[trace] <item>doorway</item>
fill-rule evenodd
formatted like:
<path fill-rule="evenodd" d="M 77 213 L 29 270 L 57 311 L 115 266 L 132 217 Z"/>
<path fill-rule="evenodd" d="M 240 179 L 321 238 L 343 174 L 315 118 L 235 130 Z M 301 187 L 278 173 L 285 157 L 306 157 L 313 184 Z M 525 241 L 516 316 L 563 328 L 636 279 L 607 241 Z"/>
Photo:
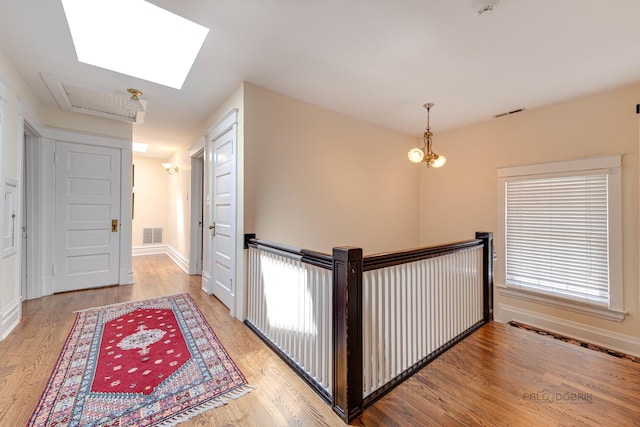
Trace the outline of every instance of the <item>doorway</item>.
<path fill-rule="evenodd" d="M 204 191 L 204 149 L 201 149 L 191 157 L 191 217 L 189 271 L 189 275 L 202 275 L 203 265 L 203 237 L 204 211 L 203 207 Z"/>
<path fill-rule="evenodd" d="M 56 166 L 55 179 L 56 191 L 55 214 L 55 225 L 56 237 L 54 246 L 56 273 L 55 292 L 62 292 L 118 284 L 120 253 L 120 239 L 121 165 L 120 150 L 115 148 L 94 146 L 58 141 L 56 145 Z"/>
<path fill-rule="evenodd" d="M 21 278 L 21 296 L 23 301 L 41 297 L 37 283 L 40 276 L 40 258 L 39 254 L 40 240 L 40 204 L 38 203 L 39 185 L 41 174 L 39 166 L 40 162 L 40 153 L 41 135 L 28 122 L 23 121 L 22 191 L 21 216 L 21 227 L 20 231 L 21 241 L 21 256 L 20 260 Z"/>
<path fill-rule="evenodd" d="M 233 109 L 219 123 L 210 129 L 209 134 L 206 140 L 204 162 L 204 221 L 202 286 L 206 293 L 215 295 L 221 302 L 229 308 L 232 316 L 237 316 L 236 298 L 239 288 L 236 278 L 238 263 L 238 245 L 237 192 L 237 110 Z"/>

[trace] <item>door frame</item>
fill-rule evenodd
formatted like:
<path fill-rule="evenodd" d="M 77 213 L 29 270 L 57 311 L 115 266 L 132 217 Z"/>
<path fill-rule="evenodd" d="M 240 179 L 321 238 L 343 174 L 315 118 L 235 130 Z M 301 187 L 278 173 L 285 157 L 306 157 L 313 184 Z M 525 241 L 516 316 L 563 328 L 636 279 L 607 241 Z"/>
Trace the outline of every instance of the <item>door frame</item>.
<path fill-rule="evenodd" d="M 233 219 L 236 232 L 233 275 L 236 289 L 230 309 L 230 315 L 242 320 L 245 315 L 244 310 L 244 276 L 243 272 L 244 264 L 242 251 L 244 239 L 243 235 L 244 231 L 243 222 L 243 214 L 240 208 L 242 197 L 240 189 L 241 183 L 239 171 L 241 142 L 238 133 L 238 109 L 234 108 L 229 111 L 215 124 L 209 130 L 206 136 L 204 150 L 204 198 L 203 202 L 204 214 L 203 225 L 212 224 L 211 212 L 212 196 L 213 192 L 211 186 L 213 175 L 213 159 L 208 144 L 233 128 L 236 133 L 235 138 L 236 142 L 233 168 L 236 182 L 234 199 L 235 211 Z M 213 292 L 212 272 L 211 239 L 203 239 L 203 254 L 202 289 L 210 296 Z"/>
<path fill-rule="evenodd" d="M 23 300 L 38 298 L 41 294 L 36 290 L 40 289 L 41 265 L 41 207 L 38 201 L 40 192 L 41 178 L 39 165 L 41 164 L 41 146 L 43 126 L 36 117 L 23 106 L 22 123 L 22 135 L 24 136 L 22 161 L 23 173 L 23 190 L 21 194 L 22 201 L 21 206 L 24 210 L 22 216 L 23 222 L 22 226 L 26 235 L 25 240 L 26 248 L 21 257 L 21 280 L 25 282 L 21 286 Z"/>
<path fill-rule="evenodd" d="M 189 274 L 192 275 L 202 275 L 203 267 L 203 232 L 204 228 L 203 197 L 204 175 L 204 142 L 202 145 L 198 144 L 198 149 L 191 156 L 191 182 L 190 235 Z M 202 138 L 203 142 L 206 139 Z"/>
<path fill-rule="evenodd" d="M 39 146 L 38 167 L 32 169 L 39 169 L 39 190 L 37 194 L 37 199 L 40 209 L 39 215 L 41 260 L 39 264 L 40 268 L 39 276 L 35 277 L 33 281 L 33 290 L 28 294 L 34 298 L 53 294 L 55 276 L 54 272 L 55 222 L 55 149 L 56 141 L 115 148 L 120 150 L 121 173 L 120 202 L 121 206 L 120 217 L 120 228 L 118 284 L 122 285 L 134 283 L 131 257 L 132 243 L 132 202 L 131 198 L 132 188 L 132 157 L 131 142 L 127 140 L 59 129 L 45 128 Z"/>
<path fill-rule="evenodd" d="M 20 125 L 19 134 L 25 138 L 21 147 L 21 175 L 24 181 L 20 196 L 21 200 L 20 205 L 24 210 L 22 218 L 25 222 L 21 225 L 26 228 L 26 242 L 27 250 L 20 254 L 20 268 L 25 270 L 26 278 L 21 275 L 21 279 L 27 282 L 21 285 L 21 293 L 26 287 L 26 293 L 21 296 L 23 300 L 38 298 L 42 296 L 42 235 L 44 214 L 40 201 L 43 178 L 41 169 L 42 163 L 42 140 L 46 127 L 37 114 L 24 102 L 20 101 L 19 121 Z"/>

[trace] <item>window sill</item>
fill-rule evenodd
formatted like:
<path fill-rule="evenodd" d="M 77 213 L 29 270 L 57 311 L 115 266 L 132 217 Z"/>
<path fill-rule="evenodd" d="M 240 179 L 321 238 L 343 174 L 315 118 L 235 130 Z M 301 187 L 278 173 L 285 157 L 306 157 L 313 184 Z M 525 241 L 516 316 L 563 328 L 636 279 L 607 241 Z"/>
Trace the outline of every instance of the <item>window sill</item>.
<path fill-rule="evenodd" d="M 529 291 L 517 288 L 512 288 L 496 285 L 496 289 L 501 296 L 514 298 L 572 311 L 591 316 L 617 322 L 624 320 L 625 312 L 604 307 L 561 298 L 550 295 Z"/>

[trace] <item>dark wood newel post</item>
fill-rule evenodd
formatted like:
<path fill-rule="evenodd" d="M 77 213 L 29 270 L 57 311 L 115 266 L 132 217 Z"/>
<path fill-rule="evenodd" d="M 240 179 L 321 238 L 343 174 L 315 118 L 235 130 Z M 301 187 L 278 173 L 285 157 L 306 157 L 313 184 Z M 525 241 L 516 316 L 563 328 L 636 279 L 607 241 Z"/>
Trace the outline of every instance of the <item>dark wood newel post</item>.
<path fill-rule="evenodd" d="M 482 240 L 484 244 L 483 255 L 483 320 L 487 322 L 493 319 L 493 284 L 494 280 L 493 269 L 493 255 L 494 251 L 493 244 L 493 232 L 476 232 L 476 239 Z"/>
<path fill-rule="evenodd" d="M 339 247 L 333 249 L 333 368 L 333 410 L 348 423 L 360 416 L 363 410 L 362 336 L 362 294 L 363 252 L 361 248 L 347 247 Z"/>

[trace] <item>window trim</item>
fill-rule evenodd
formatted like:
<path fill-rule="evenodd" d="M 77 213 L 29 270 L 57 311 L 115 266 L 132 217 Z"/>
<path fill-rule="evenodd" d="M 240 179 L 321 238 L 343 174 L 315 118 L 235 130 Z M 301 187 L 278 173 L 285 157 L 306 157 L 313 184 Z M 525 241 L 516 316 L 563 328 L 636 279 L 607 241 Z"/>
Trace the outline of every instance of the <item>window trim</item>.
<path fill-rule="evenodd" d="M 612 155 L 582 159 L 502 168 L 497 168 L 498 188 L 498 220 L 496 238 L 497 262 L 495 266 L 495 284 L 500 295 L 521 299 L 615 321 L 623 321 L 625 313 L 623 299 L 622 236 L 622 155 Z M 565 297 L 508 286 L 506 282 L 506 259 L 505 255 L 506 239 L 505 209 L 506 199 L 505 184 L 508 179 L 519 177 L 531 177 L 532 179 L 551 174 L 572 174 L 597 170 L 606 171 L 608 176 L 608 215 L 609 237 L 609 306 L 592 304 Z"/>

